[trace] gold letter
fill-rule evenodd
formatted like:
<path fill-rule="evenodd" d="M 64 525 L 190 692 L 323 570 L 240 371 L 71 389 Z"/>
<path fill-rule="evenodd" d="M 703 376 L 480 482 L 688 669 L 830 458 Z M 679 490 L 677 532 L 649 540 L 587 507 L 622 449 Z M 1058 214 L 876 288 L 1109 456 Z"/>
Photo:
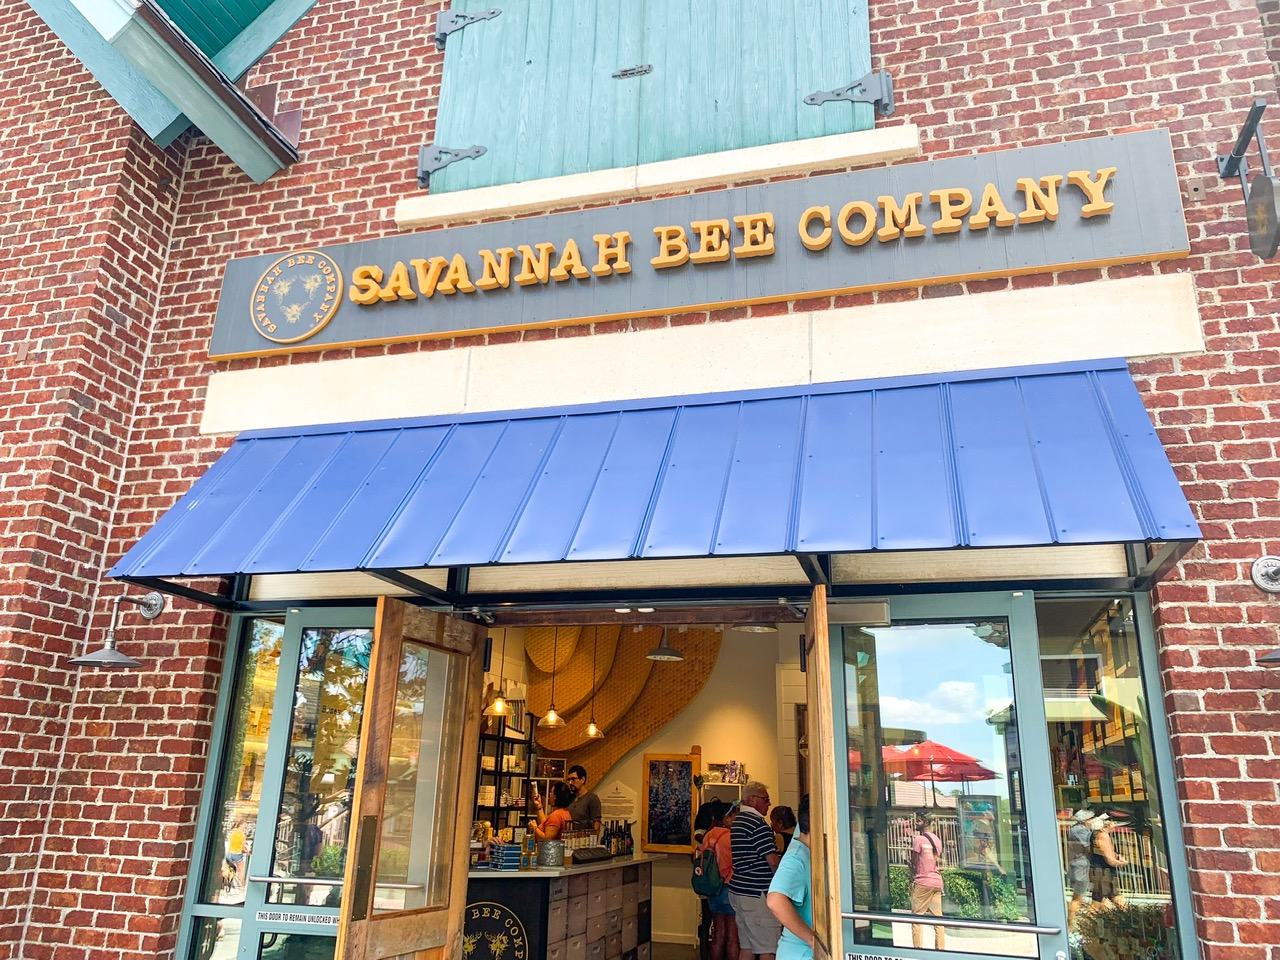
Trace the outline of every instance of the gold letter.
<path fill-rule="evenodd" d="M 545 284 L 548 280 L 550 269 L 550 257 L 555 251 L 554 245 L 550 243 L 540 243 L 535 245 L 537 250 L 537 256 L 528 245 L 520 245 L 518 249 L 522 259 L 522 265 L 521 270 L 515 279 L 517 284 L 523 286 L 539 283 Z"/>
<path fill-rule="evenodd" d="M 570 274 L 579 279 L 585 279 L 591 276 L 590 271 L 583 265 L 580 250 L 575 240 L 569 239 L 563 249 L 558 265 L 550 271 L 550 277 L 558 282 L 567 280 Z"/>
<path fill-rule="evenodd" d="M 986 229 L 994 216 L 997 227 L 1011 227 L 1017 219 L 1006 207 L 995 185 L 989 182 L 985 188 L 976 213 L 968 221 L 971 230 Z"/>
<path fill-rule="evenodd" d="M 381 299 L 388 302 L 398 299 L 411 300 L 417 298 L 417 294 L 411 287 L 407 268 L 403 262 L 397 262 L 380 294 Z"/>
<path fill-rule="evenodd" d="M 867 242 L 875 231 L 877 216 L 877 210 L 867 201 L 853 201 L 846 204 L 840 211 L 837 218 L 837 226 L 843 241 L 849 246 L 858 246 Z M 864 220 L 864 227 L 855 233 L 850 230 L 848 225 L 850 218 L 855 214 L 862 216 Z"/>
<path fill-rule="evenodd" d="M 962 219 L 972 208 L 972 196 L 969 190 L 962 188 L 944 188 L 931 191 L 929 200 L 939 204 L 941 217 L 931 225 L 933 234 L 949 234 L 957 232 L 962 225 Z"/>
<path fill-rule="evenodd" d="M 1056 221 L 1059 210 L 1057 189 L 1064 179 L 1059 175 L 1042 177 L 1038 185 L 1032 178 L 1020 178 L 1017 182 L 1017 187 L 1023 191 L 1026 209 L 1017 216 L 1020 223 L 1035 223 L 1045 220 Z M 1039 186 L 1044 186 L 1043 192 Z"/>
<path fill-rule="evenodd" d="M 832 235 L 829 206 L 811 206 L 802 213 L 799 223 L 799 234 L 801 242 L 807 249 L 816 251 L 825 249 L 831 243 Z M 820 220 L 825 227 L 816 238 L 809 231 L 809 225 L 814 220 Z"/>
<path fill-rule="evenodd" d="M 627 245 L 631 240 L 631 235 L 626 230 L 611 234 L 599 234 L 592 236 L 598 247 L 598 261 L 591 271 L 598 276 L 605 276 L 611 273 L 622 274 L 630 273 L 631 267 L 627 259 Z"/>
<path fill-rule="evenodd" d="M 683 227 L 678 226 L 654 227 L 653 232 L 658 239 L 660 251 L 658 256 L 651 259 L 651 265 L 656 269 L 663 269 L 681 265 L 689 260 L 689 251 L 686 234 Z"/>
<path fill-rule="evenodd" d="M 454 255 L 448 271 L 444 279 L 438 284 L 437 291 L 446 294 L 451 294 L 459 290 L 465 293 L 471 293 L 476 289 L 470 279 L 467 265 L 464 257 L 460 253 Z"/>
<path fill-rule="evenodd" d="M 415 268 L 418 289 L 421 294 L 428 298 L 433 296 L 442 273 L 449 261 L 442 257 L 434 257 L 429 261 L 415 259 L 410 261 L 410 265 Z"/>
<path fill-rule="evenodd" d="M 1088 171 L 1084 170 L 1069 172 L 1067 179 L 1069 183 L 1079 188 L 1085 195 L 1088 202 L 1082 207 L 1081 216 L 1086 218 L 1109 213 L 1114 209 L 1114 202 L 1104 200 L 1103 194 L 1107 182 L 1117 171 L 1116 166 L 1099 169 L 1096 181 L 1092 180 Z"/>
<path fill-rule="evenodd" d="M 734 256 L 739 259 L 763 256 L 771 256 L 775 251 L 773 232 L 774 228 L 774 217 L 771 212 L 734 216 L 734 222 L 743 233 L 743 243 L 733 249 Z"/>
<path fill-rule="evenodd" d="M 381 292 L 379 284 L 383 276 L 381 268 L 375 265 L 357 266 L 353 271 L 349 295 L 352 302 L 363 305 L 368 305 L 378 301 Z"/>
<path fill-rule="evenodd" d="M 879 241 L 886 242 L 896 239 L 900 234 L 910 238 L 925 235 L 926 229 L 918 220 L 918 204 L 923 201 L 923 195 L 917 192 L 908 194 L 900 207 L 893 196 L 880 196 L 877 201 L 884 212 L 884 226 L 879 229 L 876 234 Z"/>
<path fill-rule="evenodd" d="M 480 290 L 491 290 L 500 287 L 509 288 L 511 262 L 515 254 L 513 248 L 505 247 L 498 249 L 496 257 L 492 250 L 485 249 L 478 252 L 482 262 L 482 276 L 474 283 Z"/>
<path fill-rule="evenodd" d="M 727 236 L 730 226 L 727 219 L 692 221 L 690 225 L 698 240 L 697 250 L 691 253 L 690 259 L 695 263 L 702 263 L 727 261 L 730 257 L 730 244 Z"/>

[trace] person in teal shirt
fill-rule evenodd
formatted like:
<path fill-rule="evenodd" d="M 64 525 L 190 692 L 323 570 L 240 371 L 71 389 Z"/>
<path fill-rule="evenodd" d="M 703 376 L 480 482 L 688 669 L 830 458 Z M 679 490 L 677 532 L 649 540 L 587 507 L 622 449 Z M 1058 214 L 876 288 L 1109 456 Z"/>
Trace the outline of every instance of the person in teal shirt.
<path fill-rule="evenodd" d="M 776 960 L 812 960 L 814 937 L 812 926 L 812 889 L 810 847 L 810 817 L 809 798 L 807 794 L 801 802 L 797 816 L 797 834 L 780 861 L 767 893 L 766 904 L 783 927 L 776 954 Z"/>

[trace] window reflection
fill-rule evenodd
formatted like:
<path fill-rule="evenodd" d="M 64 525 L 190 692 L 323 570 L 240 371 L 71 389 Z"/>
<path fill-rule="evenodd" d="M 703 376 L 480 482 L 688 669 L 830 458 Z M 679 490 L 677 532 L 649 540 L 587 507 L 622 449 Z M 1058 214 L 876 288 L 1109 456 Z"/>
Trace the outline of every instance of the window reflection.
<path fill-rule="evenodd" d="M 304 628 L 302 635 L 286 765 L 273 856 L 272 876 L 320 880 L 320 883 L 271 884 L 269 896 L 271 902 L 339 906 L 347 849 L 348 830 L 355 783 L 356 763 L 372 639 L 369 628 Z"/>
<path fill-rule="evenodd" d="M 257 831 L 264 761 L 278 676 L 284 629 L 283 622 L 258 618 L 245 623 L 246 647 L 230 721 L 228 745 L 220 776 L 221 795 L 215 808 L 222 814 L 212 840 L 202 890 L 204 903 L 243 904 L 248 859 Z"/>
<path fill-rule="evenodd" d="M 1176 958 L 1181 955 L 1173 924 L 1165 828 L 1160 811 L 1147 703 L 1141 679 L 1140 654 L 1130 599 L 1037 600 L 1043 682 L 1058 820 L 1058 833 L 1073 952 L 1093 960 L 1123 960 L 1119 945 L 1132 944 L 1136 955 Z"/>
<path fill-rule="evenodd" d="M 462 711 L 445 709 L 465 696 L 465 660 L 459 656 L 407 641 L 402 645 L 390 746 L 377 868 L 374 911 L 379 914 L 447 905 L 449 892 L 447 886 L 456 812 L 453 808 L 458 780 L 464 718 Z"/>
<path fill-rule="evenodd" d="M 980 930 L 909 921 L 907 914 L 931 921 L 949 917 L 1028 925 L 1036 921 L 1022 790 L 1020 753 L 1007 620 L 904 622 L 881 628 L 846 628 L 844 640 L 850 807 L 855 910 L 904 914 L 903 922 L 855 922 L 854 939 L 858 944 L 945 949 L 954 952 L 1024 956 L 1039 955 L 1035 935 L 1020 931 Z"/>

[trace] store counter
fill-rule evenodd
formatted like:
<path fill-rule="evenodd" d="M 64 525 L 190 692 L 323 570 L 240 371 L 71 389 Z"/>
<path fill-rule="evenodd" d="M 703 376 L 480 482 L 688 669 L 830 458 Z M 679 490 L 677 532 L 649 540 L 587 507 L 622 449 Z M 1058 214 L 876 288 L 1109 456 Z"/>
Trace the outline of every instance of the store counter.
<path fill-rule="evenodd" d="M 652 863 L 665 855 L 638 854 L 587 864 L 519 871 L 471 870 L 469 876 L 464 935 L 475 948 L 496 945 L 500 936 L 512 952 L 498 951 L 492 955 L 553 960 L 648 960 L 650 955 Z"/>

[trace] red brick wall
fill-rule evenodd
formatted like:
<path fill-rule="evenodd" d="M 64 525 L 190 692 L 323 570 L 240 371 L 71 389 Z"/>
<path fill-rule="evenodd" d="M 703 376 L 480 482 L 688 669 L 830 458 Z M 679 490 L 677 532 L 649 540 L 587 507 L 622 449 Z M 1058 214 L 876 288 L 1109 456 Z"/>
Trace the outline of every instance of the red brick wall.
<path fill-rule="evenodd" d="M 1277 75 L 1280 80 L 1280 2 L 1276 0 L 1258 0 L 1257 5 L 1261 16 L 1268 55 L 1272 62 Z"/>
<path fill-rule="evenodd" d="M 412 190 L 417 146 L 430 138 L 441 60 L 426 35 L 440 2 L 321 3 L 249 77 L 279 84 L 281 106 L 303 109 L 302 162 L 259 188 L 205 140 L 161 154 L 132 135 L 122 115 L 17 0 L 0 0 L 12 28 L 1 42 L 4 202 L 21 205 L 0 227 L 5 283 L 17 282 L 19 297 L 0 298 L 0 401 L 9 413 L 0 460 L 0 647 L 1 751 L 31 753 L 22 770 L 0 765 L 0 852 L 13 867 L 0 873 L 0 957 L 161 957 L 172 950 L 209 724 L 220 632 L 212 616 L 184 604 L 145 629 L 134 616 L 122 632 L 149 670 L 130 675 L 70 674 L 56 662 L 83 644 L 92 603 L 92 637 L 101 638 L 110 586 L 97 596 L 100 575 L 226 446 L 197 432 L 210 363 L 204 358 L 223 262 L 232 257 L 392 234 L 394 200 Z M 877 3 L 871 4 L 874 64 L 894 73 L 900 107 L 890 122 L 920 125 L 927 159 L 1155 126 L 1170 129 L 1181 179 L 1205 184 L 1205 196 L 1186 207 L 1193 252 L 1189 260 L 841 298 L 841 305 L 1164 272 L 1195 274 L 1209 350 L 1202 356 L 1141 361 L 1132 366 L 1207 537 L 1158 595 L 1161 650 L 1204 949 L 1209 960 L 1276 960 L 1280 921 L 1274 890 L 1280 889 L 1280 674 L 1254 666 L 1255 652 L 1279 647 L 1280 604 L 1248 585 L 1248 563 L 1263 551 L 1280 551 L 1279 364 L 1275 265 L 1259 264 L 1248 251 L 1238 187 L 1218 181 L 1213 156 L 1231 141 L 1252 98 L 1276 93 L 1261 12 L 1251 3 L 1065 0 Z M 726 319 L 713 313 L 491 336 L 489 340 L 530 339 Z M 409 349 L 447 349 L 459 340 L 235 362 L 272 365 Z"/>
<path fill-rule="evenodd" d="M 64 658 L 84 652 L 87 635 L 100 644 L 107 598 L 119 589 L 101 584 L 131 425 L 183 173 L 181 150 L 164 155 L 143 139 L 24 2 L 3 0 L 0 13 L 7 27 L 0 38 L 0 208 L 0 410 L 0 747 L 0 957 L 86 957 L 85 949 L 53 950 L 55 944 L 74 940 L 135 951 L 161 945 L 149 930 L 174 925 L 169 900 L 158 911 L 156 896 L 173 897 L 180 875 L 172 843 L 149 849 L 145 841 L 174 833 L 169 818 L 186 817 L 198 781 L 187 773 L 183 796 L 161 788 L 166 769 L 181 768 L 181 757 L 153 767 L 141 755 L 158 753 L 160 727 L 170 731 L 193 704 L 168 705 L 163 688 L 181 684 L 181 677 L 160 680 L 154 669 L 128 679 L 78 673 L 63 666 Z"/>

